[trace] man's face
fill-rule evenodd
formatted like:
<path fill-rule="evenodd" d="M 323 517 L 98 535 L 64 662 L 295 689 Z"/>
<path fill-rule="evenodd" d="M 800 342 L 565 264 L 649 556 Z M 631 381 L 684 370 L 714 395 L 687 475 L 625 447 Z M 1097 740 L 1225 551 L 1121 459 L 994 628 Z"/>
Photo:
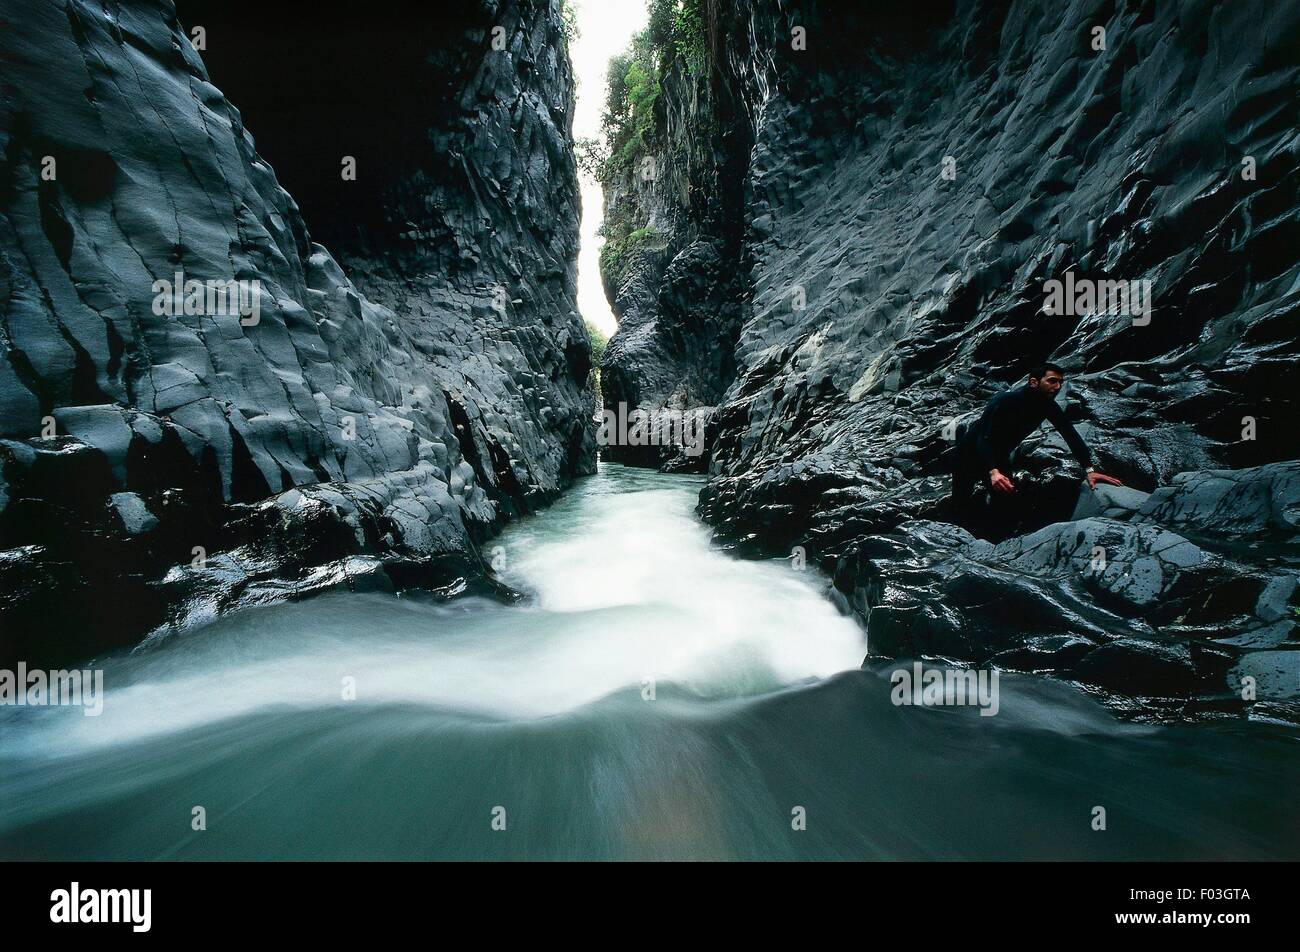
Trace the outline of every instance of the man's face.
<path fill-rule="evenodd" d="M 1055 371 L 1049 371 L 1040 379 L 1030 377 L 1029 381 L 1030 385 L 1046 395 L 1053 398 L 1058 394 L 1063 383 L 1063 376 Z"/>

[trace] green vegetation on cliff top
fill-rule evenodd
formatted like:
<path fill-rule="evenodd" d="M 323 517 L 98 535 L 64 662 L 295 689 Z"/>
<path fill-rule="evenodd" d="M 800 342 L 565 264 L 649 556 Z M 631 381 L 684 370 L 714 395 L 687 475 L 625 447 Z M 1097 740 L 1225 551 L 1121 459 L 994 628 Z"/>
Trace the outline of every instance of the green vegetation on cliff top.
<path fill-rule="evenodd" d="M 585 139 L 578 143 L 580 166 L 605 184 L 633 167 L 638 158 L 649 153 L 662 135 L 656 104 L 662 92 L 664 77 L 679 57 L 689 75 L 701 75 L 708 67 L 708 46 L 701 0 L 649 0 L 648 25 L 634 36 L 628 48 L 611 58 L 607 71 L 607 93 L 600 140 Z"/>

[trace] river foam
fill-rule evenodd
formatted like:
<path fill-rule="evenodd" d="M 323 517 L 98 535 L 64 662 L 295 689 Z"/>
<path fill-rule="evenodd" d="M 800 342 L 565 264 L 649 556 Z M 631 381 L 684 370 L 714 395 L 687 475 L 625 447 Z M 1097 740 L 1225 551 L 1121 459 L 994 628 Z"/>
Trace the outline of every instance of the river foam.
<path fill-rule="evenodd" d="M 86 718 L 77 707 L 0 708 L 0 858 L 83 859 L 494 859 L 1276 858 L 1300 856 L 1300 834 L 1286 792 L 1300 783 L 1296 732 L 1257 725 L 1166 727 L 1124 725 L 1068 683 L 1003 673 L 996 716 L 974 708 L 893 704 L 890 670 L 910 662 L 877 660 L 862 670 L 863 634 L 824 597 L 825 579 L 781 561 L 741 562 L 712 547 L 692 512 L 700 480 L 610 466 L 484 548 L 510 582 L 533 596 L 522 604 L 342 593 L 239 613 L 146 649 L 104 658 L 103 714 Z M 1115 834 L 1092 829 L 1095 807 L 1106 807 Z"/>

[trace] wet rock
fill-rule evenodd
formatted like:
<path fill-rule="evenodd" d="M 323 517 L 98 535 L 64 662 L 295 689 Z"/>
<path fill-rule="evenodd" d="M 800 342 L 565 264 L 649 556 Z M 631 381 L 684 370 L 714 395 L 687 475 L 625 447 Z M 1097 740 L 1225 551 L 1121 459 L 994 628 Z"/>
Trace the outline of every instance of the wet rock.
<path fill-rule="evenodd" d="M 1111 519 L 1129 519 L 1141 510 L 1150 495 L 1127 486 L 1112 486 L 1100 483 L 1091 491 L 1084 483 L 1079 486 L 1078 499 L 1072 518 L 1076 520 L 1098 515 Z"/>
<path fill-rule="evenodd" d="M 1220 470 L 1180 474 L 1174 478 L 1171 485 L 1157 489 L 1139 510 L 1135 520 L 1167 526 L 1211 540 L 1246 540 L 1258 544 L 1294 542 L 1300 533 L 1300 460 L 1234 471 Z"/>
<path fill-rule="evenodd" d="M 1206 551 L 1169 530 L 1114 520 L 1094 518 L 1050 525 L 1034 533 L 993 544 L 948 524 L 911 520 L 895 529 L 854 541 L 833 563 L 834 581 L 849 606 L 863 617 L 872 654 L 942 657 L 1054 674 L 1122 695 L 1174 699 L 1188 705 L 1225 697 L 1227 670 L 1247 657 L 1300 649 L 1290 601 L 1296 589 L 1296 570 L 1282 565 L 1257 567 Z M 1290 691 L 1275 692 L 1278 677 L 1270 675 L 1257 695 L 1260 700 L 1287 700 Z"/>
<path fill-rule="evenodd" d="M 1293 701 L 1300 697 L 1300 651 L 1294 650 L 1280 651 L 1260 651 L 1245 655 L 1234 665 L 1227 678 L 1229 690 L 1241 691 L 1246 678 L 1254 678 L 1254 690 L 1262 697 Z"/>
<path fill-rule="evenodd" d="M 350 4 L 326 2 L 302 11 L 249 4 L 130 0 L 113 6 L 30 4 L 0 11 L 0 130 L 5 182 L 0 205 L 0 660 L 70 661 L 234 607 L 338 586 L 472 586 L 485 570 L 476 547 L 507 519 L 546 504 L 595 463 L 588 343 L 575 305 L 579 199 L 570 133 L 573 85 L 558 4 L 471 2 L 415 23 L 399 9 L 369 11 L 366 43 L 338 25 L 356 18 Z M 181 279 L 256 289 L 243 310 L 210 306 L 202 293 L 188 310 L 154 285 Z M 195 24 L 206 28 L 206 51 L 189 42 Z M 505 29 L 507 48 L 493 49 L 492 26 Z M 339 174 L 350 153 L 357 175 Z"/>
<path fill-rule="evenodd" d="M 1292 650 L 1297 521 L 1294 364 L 1300 357 L 1300 264 L 1295 253 L 1300 192 L 1300 141 L 1293 126 L 1294 64 L 1276 41 L 1300 32 L 1300 8 L 1276 6 L 1189 17 L 1176 6 L 1124 5 L 1106 13 L 1107 50 L 1092 50 L 1086 38 L 1099 12 L 1089 3 L 914 3 L 902 8 L 822 0 L 793 9 L 747 0 L 714 3 L 708 82 L 684 82 L 678 60 L 663 83 L 658 183 L 616 182 L 605 191 L 607 212 L 633 208 L 635 225 L 661 222 L 665 251 L 622 287 L 633 320 L 609 342 L 623 393 L 658 397 L 721 341 L 730 358 L 707 358 L 722 374 L 710 432 L 710 472 L 698 509 L 722 542 L 749 554 L 786 556 L 795 545 L 833 572 L 840 597 L 863 616 L 874 653 L 934 654 L 1050 670 L 1106 690 L 1129 714 L 1242 710 L 1244 701 L 1224 695 L 1227 668 L 1257 653 Z M 1015 497 L 983 499 L 956 528 L 942 529 L 952 434 L 994 395 L 1049 358 L 1068 369 L 1061 407 L 1123 489 L 1086 490 L 1062 440 L 1049 426 L 1032 435 L 1013 459 Z M 1147 315 L 1091 307 L 1046 314 L 1048 282 L 1065 276 L 1152 282 Z M 706 235 L 728 267 L 681 255 Z M 690 318 L 705 303 L 729 319 L 723 334 Z M 716 194 L 710 216 L 679 197 Z M 792 26 L 806 28 L 807 49 L 791 48 Z M 1106 567 L 1093 569 L 1092 548 L 1106 550 Z"/>
<path fill-rule="evenodd" d="M 117 514 L 126 533 L 133 536 L 148 532 L 158 526 L 158 520 L 149 510 L 143 499 L 137 493 L 115 493 L 110 496 L 109 502 Z"/>
<path fill-rule="evenodd" d="M 1170 597 L 1186 574 L 1205 565 L 1206 557 L 1195 545 L 1171 532 L 1148 527 L 1134 527 L 1099 518 L 1052 525 L 1036 532 L 1000 543 L 987 552 L 989 559 L 999 561 L 1017 572 L 1038 577 L 1080 577 L 1099 600 L 1116 604 L 1131 612 L 1141 612 Z"/>
<path fill-rule="evenodd" d="M 1107 690 L 1130 695 L 1159 694 L 1180 696 L 1191 690 L 1196 678 L 1196 669 L 1187 645 L 1166 645 L 1154 641 L 1119 638 L 1095 648 L 1077 661 L 1071 669 L 1070 676 L 1084 683 L 1094 684 Z"/>

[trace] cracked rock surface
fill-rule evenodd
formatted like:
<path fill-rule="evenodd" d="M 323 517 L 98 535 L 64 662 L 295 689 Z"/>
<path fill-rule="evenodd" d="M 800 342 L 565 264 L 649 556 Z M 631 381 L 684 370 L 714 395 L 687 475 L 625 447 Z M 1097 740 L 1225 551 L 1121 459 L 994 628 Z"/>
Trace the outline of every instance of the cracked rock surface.
<path fill-rule="evenodd" d="M 573 86 L 557 2 L 471 2 L 417 42 L 379 42 L 368 75 L 401 99 L 413 79 L 425 83 L 396 121 L 427 146 L 379 168 L 359 166 L 357 201 L 374 213 L 346 227 L 321 203 L 324 232 L 340 240 L 338 255 L 313 239 L 308 223 L 190 42 L 186 8 L 164 0 L 36 2 L 0 10 L 0 658 L 55 664 L 190 624 L 232 607 L 336 586 L 457 590 L 489 581 L 476 547 L 507 518 L 547 503 L 595 462 L 588 342 L 575 305 L 578 193 L 570 137 Z M 154 284 L 179 272 L 188 280 L 258 282 L 260 313 L 254 325 L 237 313 L 156 314 Z M 271 97 L 317 121 L 309 73 L 266 64 L 248 78 Z M 392 38 L 412 34 L 398 14 L 376 12 L 374 22 Z M 212 21 L 208 44 L 240 43 Z M 340 156 L 317 156 L 340 182 Z M 504 28 L 505 49 L 492 49 L 492 26 Z M 311 47 L 308 35 L 274 41 Z"/>
<path fill-rule="evenodd" d="M 1241 710 L 1248 701 L 1236 691 L 1251 674 L 1259 714 L 1294 718 L 1296 685 L 1286 680 L 1294 665 L 1297 619 L 1291 604 L 1300 576 L 1296 561 L 1277 550 L 1261 554 L 1273 535 L 1269 526 L 1215 538 L 1212 527 L 1225 510 L 1213 509 L 1199 522 L 1190 503 L 1182 530 L 1207 541 L 1200 544 L 1152 522 L 1152 496 L 1140 508 L 1057 523 L 995 544 L 975 537 L 960 527 L 921 519 L 904 521 L 892 530 L 846 543 L 834 566 L 836 588 L 867 623 L 870 651 L 882 655 L 938 656 L 1013 669 L 1050 672 L 1129 698 L 1111 700 L 1138 713 L 1209 714 Z M 1233 480 L 1245 497 L 1258 497 L 1300 475 L 1300 463 L 1236 471 Z M 1198 482 L 1182 479 L 1179 489 Z"/>
<path fill-rule="evenodd" d="M 1295 627 L 1297 402 L 1293 369 L 1300 354 L 1300 138 L 1294 118 L 1300 83 L 1300 6 L 1239 4 L 999 0 L 912 3 L 897 9 L 830 0 L 792 6 L 753 0 L 709 3 L 710 75 L 691 87 L 665 80 L 660 130 L 679 147 L 659 156 L 658 192 L 631 181 L 608 189 L 607 209 L 640 188 L 638 225 L 664 221 L 665 250 L 648 249 L 611 296 L 633 319 L 610 342 L 603 369 L 624 393 L 659 400 L 712 366 L 722 392 L 698 399 L 711 407 L 709 476 L 699 510 L 724 541 L 761 554 L 788 556 L 796 545 L 828 567 L 870 629 L 873 652 L 919 652 L 1047 670 L 1101 686 L 1150 710 L 1294 706 L 1300 688 Z M 948 486 L 944 433 L 1045 358 L 1067 366 L 1066 414 L 1125 490 L 1082 499 L 1066 446 L 1048 426 L 1026 441 L 1016 462 L 1017 503 L 992 509 L 985 541 L 937 522 Z M 1151 281 L 1151 314 L 1045 313 L 1045 283 L 1069 273 L 1094 280 Z M 689 266 L 688 248 L 707 238 L 726 266 Z M 716 194 L 722 221 L 691 213 L 693 198 Z M 1242 696 L 1244 672 L 1256 674 L 1257 704 Z M 1092 546 L 1109 550 L 1108 568 L 1091 569 Z M 806 29 L 807 50 L 791 49 L 793 27 Z M 1105 27 L 1106 49 L 1091 48 L 1092 27 Z M 646 345 L 650 328 L 673 348 Z"/>

